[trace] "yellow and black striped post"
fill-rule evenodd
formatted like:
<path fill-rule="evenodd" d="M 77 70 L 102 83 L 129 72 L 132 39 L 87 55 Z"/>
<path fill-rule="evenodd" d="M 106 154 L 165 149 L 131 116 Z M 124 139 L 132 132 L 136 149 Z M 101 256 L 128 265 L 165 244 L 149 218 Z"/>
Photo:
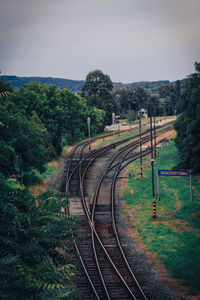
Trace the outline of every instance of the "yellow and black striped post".
<path fill-rule="evenodd" d="M 141 166 L 141 170 L 140 175 L 141 173 L 141 178 L 143 178 L 143 173 L 142 164 Z"/>
<path fill-rule="evenodd" d="M 153 218 L 156 218 L 156 201 L 154 196 L 153 199 Z"/>

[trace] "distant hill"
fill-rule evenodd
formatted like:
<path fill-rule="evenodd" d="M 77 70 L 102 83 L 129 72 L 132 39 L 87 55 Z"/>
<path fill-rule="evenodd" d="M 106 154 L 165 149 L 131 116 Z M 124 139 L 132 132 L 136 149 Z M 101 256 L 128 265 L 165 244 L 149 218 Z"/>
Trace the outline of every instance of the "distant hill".
<path fill-rule="evenodd" d="M 126 89 L 137 87 L 142 87 L 148 89 L 150 89 L 153 93 L 157 93 L 158 91 L 158 87 L 161 85 L 168 84 L 171 82 L 168 80 L 163 80 L 161 81 L 148 81 L 134 82 L 125 84 L 121 83 L 114 83 L 114 87 L 115 89 L 124 88 L 128 88 Z"/>
<path fill-rule="evenodd" d="M 4 80 L 5 82 L 9 82 L 14 88 L 14 89 L 18 89 L 26 84 L 27 84 L 30 82 L 38 82 L 45 85 L 49 86 L 51 85 L 55 85 L 61 89 L 67 88 L 73 92 L 76 92 L 81 91 L 82 86 L 84 83 L 84 81 L 83 80 L 77 81 L 79 80 L 72 80 L 59 78 L 45 77 L 24 77 L 12 76 L 2 75 L 4 76 L 0 76 L 0 78 Z"/>
<path fill-rule="evenodd" d="M 44 77 L 22 77 L 14 76 L 2 75 L 4 76 L 0 76 L 0 78 L 4 80 L 5 82 L 9 82 L 14 88 L 14 89 L 18 89 L 26 84 L 30 82 L 38 82 L 42 84 L 44 84 L 48 86 L 51 85 L 55 85 L 59 88 L 62 89 L 66 88 L 72 91 L 73 92 L 77 92 L 81 91 L 81 89 L 84 83 L 84 80 L 73 80 L 60 78 Z M 114 89 L 124 88 L 143 87 L 147 89 L 152 89 L 150 90 L 154 93 L 158 92 L 158 87 L 163 84 L 168 84 L 171 82 L 167 80 L 162 80 L 164 81 L 147 81 L 135 82 L 124 84 L 120 82 L 114 82 Z"/>

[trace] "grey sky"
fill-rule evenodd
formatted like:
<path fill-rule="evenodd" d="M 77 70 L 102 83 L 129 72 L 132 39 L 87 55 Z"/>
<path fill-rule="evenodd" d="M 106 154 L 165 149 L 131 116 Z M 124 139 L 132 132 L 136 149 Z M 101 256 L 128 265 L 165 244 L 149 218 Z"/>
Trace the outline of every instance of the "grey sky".
<path fill-rule="evenodd" d="M 194 72 L 194 61 L 200 61 L 200 0 L 73 0 L 0 0 L 0 68 L 3 74 L 25 76 L 48 76 L 75 79 L 84 79 L 90 71 L 98 68 L 110 76 L 113 81 L 128 82 L 146 80 L 160 80 L 164 79 L 173 80 L 180 79 Z"/>

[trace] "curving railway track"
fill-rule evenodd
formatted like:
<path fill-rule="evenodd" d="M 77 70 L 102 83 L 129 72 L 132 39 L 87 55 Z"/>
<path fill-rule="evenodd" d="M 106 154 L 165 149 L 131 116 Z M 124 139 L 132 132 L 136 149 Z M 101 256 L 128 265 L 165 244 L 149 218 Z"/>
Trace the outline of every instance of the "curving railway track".
<path fill-rule="evenodd" d="M 136 135 L 132 143 L 133 137 L 112 144 L 99 149 L 88 152 L 89 141 L 85 141 L 75 147 L 68 158 L 66 166 L 65 177 L 61 189 L 70 195 L 70 204 L 66 211 L 69 214 L 78 216 L 78 225 L 83 237 L 80 241 L 74 241 L 74 245 L 77 253 L 73 258 L 78 268 L 77 274 L 78 288 L 77 292 L 81 299 L 150 299 L 146 284 L 140 274 L 141 272 L 139 265 L 134 271 L 130 262 L 133 258 L 129 255 L 129 249 L 128 245 L 121 243 L 116 222 L 115 209 L 115 204 L 116 186 L 119 174 L 127 165 L 141 156 L 138 150 L 140 141 Z M 145 131 L 142 136 L 142 143 L 148 142 L 150 138 Z M 149 148 L 141 152 L 143 156 L 148 155 L 151 150 Z M 158 136 L 172 128 L 170 127 L 162 129 L 157 135 Z M 129 140 L 129 144 L 122 147 L 117 151 L 113 152 L 116 147 L 127 143 Z M 165 138 L 159 142 L 166 143 Z"/>

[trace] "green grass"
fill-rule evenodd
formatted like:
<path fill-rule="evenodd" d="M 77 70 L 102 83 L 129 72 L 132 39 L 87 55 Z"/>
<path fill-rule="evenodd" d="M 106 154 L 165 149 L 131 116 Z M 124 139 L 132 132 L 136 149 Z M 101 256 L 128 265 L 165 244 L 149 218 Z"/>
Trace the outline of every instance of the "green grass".
<path fill-rule="evenodd" d="M 104 147 L 112 143 L 114 143 L 126 138 L 133 137 L 139 134 L 139 132 L 138 127 L 135 127 L 131 128 L 131 130 L 127 132 L 128 131 L 123 132 L 124 129 L 122 125 L 120 128 L 120 134 L 119 136 L 118 131 L 114 131 L 114 135 L 110 137 L 105 137 L 103 141 L 102 136 L 99 140 L 101 141 L 98 144 L 94 145 L 92 145 L 92 149 L 98 149 L 102 147 Z M 156 117 L 156 121 L 160 121 L 161 120 L 174 118 L 174 116 L 165 116 L 163 117 Z M 127 145 L 133 141 L 131 139 L 130 141 L 119 146 L 112 150 L 115 152 L 126 145 Z M 144 118 L 143 117 L 141 121 L 142 125 L 150 124 L 149 123 L 149 117 L 148 119 Z M 146 131 L 148 128 L 149 127 L 143 126 L 142 127 L 142 133 Z M 112 129 L 108 131 L 104 132 L 106 133 L 113 133 Z M 135 120 L 133 125 L 138 125 L 138 120 L 136 122 Z M 156 130 L 159 131 L 157 132 L 164 130 L 161 128 Z"/>
<path fill-rule="evenodd" d="M 120 136 L 116 130 L 115 134 L 111 137 L 105 138 L 102 142 L 91 148 L 96 149 L 101 149 L 99 148 L 104 147 L 111 144 L 111 143 L 115 143 L 124 139 L 128 138 L 133 137 L 139 134 L 138 127 L 134 127 L 136 128 L 132 128 L 129 132 L 120 132 Z M 132 138 L 131 140 L 123 144 L 118 146 L 113 150 L 114 152 L 119 150 L 121 148 L 133 142 Z M 142 133 L 146 131 L 147 129 L 146 127 L 142 127 Z M 101 139 L 102 141 L 102 138 Z"/>
<path fill-rule="evenodd" d="M 112 136 L 114 137 L 109 137 L 104 139 L 104 141 L 103 141 L 95 146 L 96 147 L 91 147 L 94 149 L 98 149 L 102 147 L 104 147 L 111 144 L 112 143 L 114 143 L 122 140 L 123 139 L 129 138 L 138 134 L 138 128 L 133 128 L 130 132 L 120 133 L 120 135 L 118 135 L 118 132 L 114 133 L 116 134 Z M 131 141 L 127 143 L 129 143 L 133 141 L 129 140 Z M 124 143 L 123 146 L 125 145 Z M 101 139 L 102 141 L 102 138 Z"/>
<path fill-rule="evenodd" d="M 150 158 L 148 157 L 144 159 L 144 177 L 142 180 L 139 175 L 140 169 L 140 164 L 137 160 L 131 167 L 129 172 L 133 175 L 129 180 L 128 188 L 124 193 L 124 197 L 128 204 L 134 217 L 134 221 L 131 221 L 133 226 L 136 227 L 144 243 L 157 257 L 159 261 L 167 267 L 170 274 L 175 277 L 181 279 L 183 284 L 189 287 L 190 293 L 195 294 L 200 290 L 200 243 L 199 239 L 200 235 L 200 214 L 199 210 L 200 206 L 200 176 L 193 177 L 193 202 L 190 201 L 189 179 L 178 177 L 160 177 L 160 191 L 161 201 L 157 201 L 157 184 L 155 175 L 155 186 L 157 205 L 157 217 L 155 221 L 152 216 L 153 212 L 152 205 L 152 186 Z M 171 169 L 177 164 L 178 156 L 174 143 L 163 146 L 159 151 L 159 156 L 155 160 L 154 166 L 156 175 L 157 169 Z M 131 196 L 131 190 L 133 190 L 133 196 Z"/>

